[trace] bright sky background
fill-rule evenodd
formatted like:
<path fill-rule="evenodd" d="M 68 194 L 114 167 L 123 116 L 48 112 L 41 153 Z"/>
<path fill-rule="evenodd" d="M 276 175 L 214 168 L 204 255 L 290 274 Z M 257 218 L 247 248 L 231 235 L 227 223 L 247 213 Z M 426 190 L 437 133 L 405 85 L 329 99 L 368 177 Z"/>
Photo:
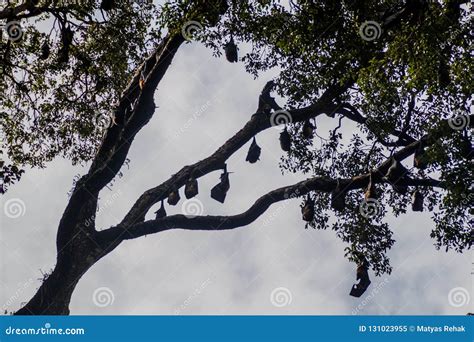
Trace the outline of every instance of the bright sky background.
<path fill-rule="evenodd" d="M 433 226 L 429 212 L 410 214 L 398 218 L 388 217 L 396 242 L 389 254 L 393 268 L 393 274 L 375 277 L 371 271 L 372 284 L 360 299 L 349 296 L 350 289 L 355 280 L 355 266 L 344 258 L 344 245 L 332 231 L 304 230 L 298 199 L 273 205 L 266 214 L 249 226 L 225 232 L 195 232 L 174 230 L 125 242 L 90 269 L 80 281 L 73 295 L 70 307 L 72 314 L 354 314 L 465 314 L 473 311 L 473 298 L 458 307 L 447 299 L 451 290 L 461 287 L 472 297 L 472 252 L 461 255 L 453 252 L 436 251 L 429 236 Z M 116 181 L 111 191 L 106 189 L 101 194 L 101 211 L 98 216 L 97 227 L 106 228 L 119 222 L 142 192 L 163 182 L 182 167 L 207 157 L 242 127 L 256 109 L 258 94 L 273 74 L 268 74 L 256 80 L 244 72 L 243 63 L 230 64 L 223 58 L 213 58 L 210 51 L 196 42 L 181 48 L 156 93 L 157 111 L 150 123 L 140 132 L 130 151 L 130 166 L 122 169 L 124 176 Z M 25 203 L 23 215 L 17 218 L 9 218 L 2 212 L 0 236 L 0 300 L 3 310 L 14 311 L 32 296 L 41 283 L 39 279 L 54 266 L 56 254 L 55 239 L 58 223 L 64 209 L 74 176 L 85 173 L 85 168 L 71 166 L 68 161 L 57 159 L 42 170 L 28 170 L 19 184 L 12 187 L 2 199 L 2 208 L 8 199 L 19 198 Z M 197 197 L 203 204 L 204 214 L 235 214 L 246 210 L 256 199 L 270 190 L 302 180 L 305 176 L 281 175 L 278 163 L 282 154 L 278 142 L 279 129 L 268 129 L 257 136 L 257 142 L 262 148 L 261 160 L 255 164 L 245 162 L 248 144 L 229 159 L 227 168 L 235 173 L 230 176 L 231 187 L 224 205 L 210 199 L 210 190 L 219 180 L 220 171 L 212 173 L 199 180 L 200 193 Z M 317 126 L 323 133 L 334 124 L 334 120 L 320 115 Z M 181 188 L 181 202 L 175 207 L 166 206 L 167 214 L 180 213 L 184 195 Z M 342 132 L 349 135 L 354 126 L 349 125 Z M 272 291 L 276 297 L 277 305 L 271 301 Z M 103 297 L 97 298 L 105 286 Z M 101 300 L 110 305 L 101 306 Z"/>

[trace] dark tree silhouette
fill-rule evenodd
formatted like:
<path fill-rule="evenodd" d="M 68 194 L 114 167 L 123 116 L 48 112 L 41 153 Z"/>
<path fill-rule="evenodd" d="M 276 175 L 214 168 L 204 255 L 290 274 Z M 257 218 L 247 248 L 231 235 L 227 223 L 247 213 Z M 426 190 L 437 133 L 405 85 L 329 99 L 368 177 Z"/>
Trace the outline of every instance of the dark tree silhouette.
<path fill-rule="evenodd" d="M 56 266 L 30 301 L 15 314 L 69 314 L 69 303 L 76 284 L 89 268 L 126 240 L 171 229 L 206 230 L 226 230 L 245 226 L 256 220 L 274 203 L 295 198 L 308 198 L 314 213 L 306 225 L 320 229 L 327 228 L 329 212 L 336 214 L 333 230 L 347 244 L 346 255 L 351 261 L 380 273 L 391 271 L 386 252 L 393 244 L 392 233 L 387 224 L 382 222 L 386 207 L 392 207 L 396 215 L 405 212 L 412 194 L 417 191 L 418 202 L 413 210 L 419 212 L 421 195 L 429 202 L 423 206 L 435 211 L 432 235 L 438 247 L 453 248 L 460 252 L 472 246 L 473 236 L 469 225 L 472 196 L 472 149 L 469 130 L 474 118 L 466 113 L 471 103 L 473 66 L 469 54 L 469 19 L 461 1 L 447 1 L 441 4 L 420 0 L 403 2 L 363 1 L 359 2 L 291 1 L 287 8 L 275 1 L 170 1 L 156 9 L 152 4 L 103 4 L 97 2 L 59 6 L 49 1 L 10 5 L 0 11 L 0 19 L 10 25 L 46 14 L 55 19 L 55 37 L 43 34 L 31 23 L 22 40 L 11 39 L 1 45 L 3 95 L 1 113 L 1 126 L 6 138 L 2 145 L 9 157 L 2 161 L 2 191 L 19 179 L 24 166 L 40 166 L 60 154 L 76 162 L 91 161 L 89 171 L 77 181 L 58 226 Z M 281 67 L 281 74 L 250 101 L 258 102 L 258 108 L 243 127 L 207 158 L 184 167 L 159 185 L 142 193 L 119 224 L 99 230 L 94 221 L 100 191 L 118 175 L 135 137 L 155 114 L 154 94 L 180 46 L 191 38 L 202 42 L 220 56 L 232 41 L 232 62 L 236 62 L 238 43 L 250 43 L 254 49 L 240 59 L 253 75 L 274 67 Z M 286 124 L 282 171 L 309 173 L 307 180 L 271 191 L 259 198 L 245 212 L 231 216 L 200 216 L 170 215 L 160 212 L 154 220 L 144 220 L 150 209 L 193 180 L 223 169 L 227 160 L 259 133 L 277 124 Z M 317 149 L 312 138 L 318 131 L 317 122 L 323 115 L 339 124 Z M 352 121 L 360 127 L 361 134 L 355 134 L 344 147 L 339 129 L 343 122 Z M 276 90 L 288 103 L 279 105 L 270 94 Z M 417 171 L 409 170 L 401 164 L 414 157 Z M 110 118 L 100 131 L 94 129 L 105 118 Z M 202 27 L 200 34 L 192 31 Z"/>

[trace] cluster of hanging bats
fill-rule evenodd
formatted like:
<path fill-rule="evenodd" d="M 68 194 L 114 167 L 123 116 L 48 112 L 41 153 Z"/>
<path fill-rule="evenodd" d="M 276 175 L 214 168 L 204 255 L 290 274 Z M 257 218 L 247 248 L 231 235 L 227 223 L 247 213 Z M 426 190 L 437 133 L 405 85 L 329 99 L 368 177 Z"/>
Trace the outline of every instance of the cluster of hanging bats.
<path fill-rule="evenodd" d="M 403 195 L 408 192 L 408 186 L 400 184 L 398 183 L 404 179 L 407 179 L 408 171 L 399 161 L 392 157 L 391 165 L 382 179 L 389 182 L 395 192 Z M 346 196 L 346 191 L 340 187 L 338 183 L 335 189 L 331 194 L 331 207 L 337 211 L 343 211 L 346 206 L 345 200 Z M 314 216 L 314 200 L 308 195 L 305 204 L 302 209 L 303 220 L 309 222 L 313 220 Z M 378 196 L 373 179 L 373 174 L 372 171 L 369 175 L 369 182 L 364 192 L 365 201 L 376 200 Z M 417 190 L 413 191 L 411 207 L 412 206 L 412 211 L 419 212 L 423 211 L 423 204 L 424 198 L 421 192 Z M 427 165 L 425 152 L 423 148 L 419 147 L 415 152 L 414 159 L 414 166 L 420 169 L 425 169 Z"/>
<path fill-rule="evenodd" d="M 224 163 L 223 172 L 220 176 L 220 182 L 215 186 L 211 190 L 211 198 L 212 198 L 221 203 L 224 203 L 227 193 L 230 188 L 229 174 L 233 172 L 228 172 L 226 164 Z M 184 191 L 185 196 L 188 200 L 194 197 L 199 193 L 198 183 L 196 177 L 197 176 L 196 171 L 193 171 L 188 179 L 185 184 Z M 176 205 L 180 200 L 179 189 L 175 188 L 172 188 L 168 195 L 167 202 L 171 205 Z M 164 207 L 164 199 L 161 202 L 161 207 L 155 212 L 156 216 L 156 220 L 168 216 Z"/>
<path fill-rule="evenodd" d="M 393 158 L 392 162 L 383 179 L 389 182 L 396 193 L 407 194 L 408 188 L 406 185 L 396 184 L 407 176 L 408 170 L 397 160 Z M 357 268 L 356 273 L 356 278 L 359 282 L 353 285 L 349 295 L 356 297 L 360 297 L 367 289 L 371 282 L 368 273 L 369 265 L 367 261 L 363 261 Z M 220 176 L 220 182 L 211 189 L 211 197 L 221 203 L 224 203 L 227 193 L 230 188 L 229 177 L 230 172 L 227 171 L 227 166 L 224 164 L 223 172 Z M 343 211 L 346 206 L 345 200 L 346 196 L 346 192 L 340 188 L 338 184 L 331 195 L 331 206 L 334 210 Z M 198 183 L 196 177 L 196 172 L 192 172 L 190 177 L 185 184 L 184 193 L 187 199 L 195 197 L 198 193 Z M 309 222 L 313 220 L 315 215 L 314 201 L 309 194 L 301 211 L 303 220 Z M 416 151 L 414 157 L 414 166 L 424 170 L 427 166 L 425 152 L 421 146 Z M 261 150 L 256 143 L 254 138 L 249 149 L 246 160 L 251 163 L 255 163 L 259 158 Z M 373 180 L 373 174 L 370 172 L 369 181 L 364 196 L 366 201 L 373 199 L 377 199 L 378 195 Z M 420 212 L 423 211 L 423 195 L 416 189 L 412 197 L 412 210 Z M 180 199 L 179 190 L 174 187 L 168 195 L 167 203 L 171 205 L 176 205 Z M 280 142 L 284 150 L 283 146 L 288 147 L 291 142 L 289 133 L 286 130 L 281 133 Z M 164 200 L 162 200 L 161 207 L 155 212 L 157 220 L 167 216 L 164 206 Z M 314 126 L 307 126 L 305 137 L 310 137 L 309 133 L 313 134 Z"/>
<path fill-rule="evenodd" d="M 403 194 L 408 193 L 408 186 L 398 183 L 406 178 L 409 172 L 397 159 L 392 158 L 390 166 L 382 179 L 388 182 L 396 193 Z M 350 292 L 350 296 L 359 297 L 363 295 L 371 283 L 368 272 L 369 264 L 364 258 L 356 270 L 356 278 L 359 282 L 353 285 Z M 275 82 L 270 81 L 265 86 L 259 98 L 257 113 L 268 114 L 273 110 L 281 109 L 270 94 Z M 224 204 L 226 194 L 230 187 L 229 180 L 229 173 L 224 165 L 224 170 L 220 177 L 220 183 L 211 189 L 211 197 Z M 335 189 L 331 194 L 331 207 L 337 211 L 343 211 L 346 207 L 346 191 L 340 187 L 338 183 Z M 303 220 L 307 222 L 313 221 L 315 214 L 315 202 L 309 194 L 301 210 Z M 428 165 L 424 148 L 421 144 L 414 153 L 414 168 L 425 169 Z M 250 164 L 258 161 L 262 150 L 258 145 L 254 136 L 248 151 L 246 159 Z M 365 201 L 378 199 L 378 194 L 375 185 L 373 172 L 369 176 L 369 181 L 364 193 Z M 198 195 L 198 184 L 195 176 L 191 175 L 185 186 L 185 195 L 188 199 Z M 418 212 L 423 211 L 424 196 L 416 189 L 412 196 L 412 210 Z M 291 148 L 292 140 L 291 136 L 285 127 L 280 136 L 280 148 L 287 153 Z M 237 49 L 232 39 L 225 47 L 226 57 L 229 62 L 237 62 Z M 316 128 L 310 121 L 306 119 L 301 130 L 301 135 L 306 139 L 312 139 Z M 168 195 L 168 203 L 175 206 L 180 199 L 178 189 L 173 189 Z M 163 201 L 161 207 L 155 214 L 158 219 L 166 216 Z"/>
<path fill-rule="evenodd" d="M 397 183 L 407 177 L 409 171 L 397 160 L 393 157 L 391 164 L 386 173 L 381 179 L 389 182 L 396 193 L 405 194 L 408 192 L 408 186 Z M 368 273 L 369 266 L 368 262 L 364 260 L 357 268 L 356 273 L 356 278 L 359 282 L 353 285 L 349 295 L 356 297 L 360 297 L 367 289 L 371 282 Z M 340 188 L 339 183 L 331 194 L 331 207 L 337 211 L 343 211 L 346 206 L 345 200 L 346 196 L 346 192 Z M 305 203 L 302 209 L 303 220 L 310 222 L 314 219 L 314 200 L 308 195 Z M 414 157 L 414 166 L 420 169 L 425 169 L 428 165 L 424 149 L 421 145 L 415 152 Z M 378 199 L 378 195 L 373 180 L 373 173 L 369 173 L 369 182 L 365 190 L 364 196 L 366 201 Z M 423 205 L 424 197 L 418 190 L 414 190 L 412 197 L 412 210 L 418 212 L 423 211 Z"/>
<path fill-rule="evenodd" d="M 408 175 L 408 171 L 397 159 L 393 158 L 391 164 L 383 178 L 390 183 L 396 193 L 406 194 L 408 190 L 407 185 L 397 184 Z M 356 275 L 357 283 L 353 285 L 349 295 L 356 297 L 360 297 L 367 289 L 371 282 L 368 273 L 369 266 L 368 262 L 364 260 L 357 268 Z M 258 109 L 255 114 L 270 114 L 272 110 L 280 110 L 281 108 L 277 105 L 275 99 L 269 95 L 275 85 L 272 80 L 266 84 L 259 97 Z M 223 203 L 230 187 L 229 180 L 229 174 L 225 165 L 224 170 L 220 177 L 220 183 L 211 189 L 211 198 Z M 331 195 L 331 206 L 334 210 L 341 211 L 345 209 L 346 205 L 345 201 L 346 193 L 338 184 Z M 301 210 L 303 220 L 310 223 L 314 218 L 315 213 L 314 201 L 309 194 Z M 245 159 L 250 163 L 255 163 L 259 160 L 261 153 L 261 149 L 258 145 L 254 136 Z M 188 199 L 197 195 L 198 191 L 198 183 L 193 174 L 185 184 L 185 195 Z M 424 149 L 421 145 L 415 152 L 414 159 L 414 166 L 420 169 L 424 169 L 427 167 L 426 156 Z M 233 63 L 237 61 L 237 48 L 232 38 L 225 46 L 225 54 L 228 61 Z M 281 149 L 286 152 L 290 151 L 292 143 L 292 138 L 286 128 L 280 134 L 279 140 Z M 368 185 L 365 191 L 365 200 L 374 199 L 378 197 L 373 179 L 373 174 L 370 172 Z M 310 120 L 306 120 L 303 125 L 301 131 L 301 135 L 306 139 L 312 139 L 316 128 Z M 423 195 L 416 189 L 412 197 L 412 211 L 423 211 Z M 180 198 L 179 193 L 177 189 L 173 189 L 168 196 L 168 203 L 171 205 L 176 205 Z M 162 201 L 160 209 L 156 213 L 156 218 L 161 218 L 166 216 L 166 212 Z"/>

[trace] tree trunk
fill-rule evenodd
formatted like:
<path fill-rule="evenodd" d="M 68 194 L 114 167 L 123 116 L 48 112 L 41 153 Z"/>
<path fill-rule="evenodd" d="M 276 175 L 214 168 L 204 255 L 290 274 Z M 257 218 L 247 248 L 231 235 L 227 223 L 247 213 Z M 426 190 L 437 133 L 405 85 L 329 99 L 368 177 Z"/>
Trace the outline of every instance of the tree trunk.
<path fill-rule="evenodd" d="M 66 269 L 58 264 L 53 271 L 44 281 L 32 299 L 22 308 L 17 311 L 14 315 L 69 315 L 69 305 L 72 294 L 79 279 L 85 271 L 81 273 L 76 273 Z"/>
<path fill-rule="evenodd" d="M 89 269 L 93 265 L 104 256 L 112 251 L 119 243 L 103 245 L 97 235 L 91 236 L 90 232 L 82 232 L 75 237 L 63 250 L 58 253 L 57 263 L 52 273 L 46 277 L 42 284 L 30 301 L 22 308 L 15 312 L 15 315 L 69 315 L 69 305 L 72 294 L 79 280 Z"/>

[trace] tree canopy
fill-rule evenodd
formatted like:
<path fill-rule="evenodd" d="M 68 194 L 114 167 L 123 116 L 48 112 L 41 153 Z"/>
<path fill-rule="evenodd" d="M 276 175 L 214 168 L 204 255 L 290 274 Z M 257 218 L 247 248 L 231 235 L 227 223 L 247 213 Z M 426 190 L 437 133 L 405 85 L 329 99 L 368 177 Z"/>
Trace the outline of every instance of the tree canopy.
<path fill-rule="evenodd" d="M 474 66 L 472 62 L 472 13 L 465 1 L 274 1 L 167 1 L 162 4 L 119 1 L 30 1 L 9 1 L 0 14 L 5 30 L 0 47 L 2 94 L 0 112 L 3 156 L 0 162 L 4 191 L 18 180 L 25 167 L 43 167 L 56 156 L 68 158 L 74 163 L 92 162 L 91 172 L 78 183 L 94 195 L 118 173 L 135 135 L 154 115 L 153 94 L 175 51 L 183 41 L 202 43 L 217 55 L 238 54 L 238 46 L 250 45 L 251 51 L 237 58 L 245 70 L 256 77 L 269 70 L 278 70 L 278 76 L 262 91 L 258 108 L 247 125 L 206 160 L 185 168 L 161 185 L 144 193 L 120 224 L 104 231 L 103 237 L 127 239 L 172 228 L 213 229 L 217 221 L 223 230 L 251 223 L 274 202 L 294 197 L 302 198 L 302 211 L 309 210 L 307 227 L 332 230 L 347 244 L 346 257 L 359 264 L 366 263 L 378 274 L 392 271 L 386 253 L 393 245 L 392 231 L 383 218 L 389 210 L 398 215 L 425 208 L 433 212 L 434 227 L 431 234 L 437 246 L 462 252 L 472 246 L 473 169 L 472 164 L 472 102 Z M 275 125 L 285 125 L 280 141 L 284 152 L 280 165 L 283 173 L 305 173 L 310 179 L 290 187 L 278 189 L 260 198 L 247 212 L 231 217 L 204 216 L 190 220 L 182 216 L 172 216 L 144 222 L 144 215 L 152 205 L 167 197 L 172 188 L 181 187 L 196 167 L 204 174 L 220 168 L 227 159 L 260 131 Z M 318 127 L 318 121 L 329 119 L 339 123 L 335 130 L 323 133 Z M 351 136 L 343 136 L 339 128 L 346 124 L 354 124 L 357 128 Z M 285 102 L 277 104 L 270 92 L 276 92 Z M 78 204 L 73 195 L 65 214 Z"/>

